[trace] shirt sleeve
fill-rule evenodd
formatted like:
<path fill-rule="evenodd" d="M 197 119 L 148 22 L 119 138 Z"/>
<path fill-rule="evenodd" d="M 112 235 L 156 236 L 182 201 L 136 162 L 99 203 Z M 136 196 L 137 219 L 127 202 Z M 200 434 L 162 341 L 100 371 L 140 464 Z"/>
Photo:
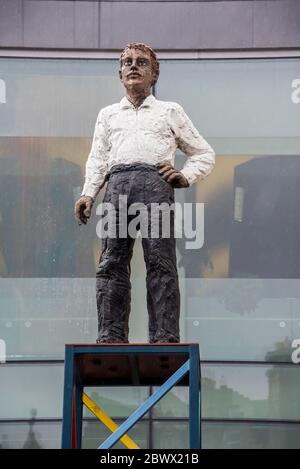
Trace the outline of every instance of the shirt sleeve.
<path fill-rule="evenodd" d="M 104 185 L 108 169 L 108 155 L 109 147 L 107 127 L 104 116 L 103 108 L 101 109 L 98 115 L 95 127 L 91 149 L 86 163 L 85 180 L 84 186 L 81 195 L 89 196 L 95 199 L 100 190 Z"/>
<path fill-rule="evenodd" d="M 173 105 L 170 110 L 170 121 L 171 129 L 175 137 L 177 145 L 186 155 L 187 159 L 181 173 L 185 176 L 189 183 L 190 186 L 197 181 L 203 179 L 209 175 L 215 164 L 215 152 L 205 139 L 201 136 L 181 106 L 176 103 L 172 103 Z"/>

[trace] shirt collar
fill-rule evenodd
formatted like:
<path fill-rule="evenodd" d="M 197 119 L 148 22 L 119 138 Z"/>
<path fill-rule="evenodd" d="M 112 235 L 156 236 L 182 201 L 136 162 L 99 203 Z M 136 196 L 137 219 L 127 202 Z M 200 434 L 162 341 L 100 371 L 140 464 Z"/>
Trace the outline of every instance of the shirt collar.
<path fill-rule="evenodd" d="M 138 109 L 142 108 L 143 107 L 149 107 L 153 106 L 156 100 L 156 99 L 151 93 L 150 95 L 146 97 L 142 104 L 140 105 Z M 121 99 L 120 104 L 120 108 L 123 109 L 129 108 L 133 108 L 135 109 L 134 105 L 128 100 L 126 96 L 125 96 Z"/>

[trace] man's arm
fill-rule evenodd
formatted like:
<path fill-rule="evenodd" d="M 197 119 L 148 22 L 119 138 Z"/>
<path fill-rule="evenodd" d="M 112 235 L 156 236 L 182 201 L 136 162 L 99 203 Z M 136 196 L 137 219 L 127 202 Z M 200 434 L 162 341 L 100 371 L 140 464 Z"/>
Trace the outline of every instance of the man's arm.
<path fill-rule="evenodd" d="M 74 211 L 76 220 L 80 226 L 82 223 L 86 224 L 91 214 L 91 210 L 95 199 L 100 190 L 103 186 L 105 182 L 107 173 L 107 162 L 109 146 L 106 125 L 102 109 L 99 113 L 96 123 L 93 138 L 92 146 L 86 163 L 85 182 L 80 199 L 76 202 Z"/>
<path fill-rule="evenodd" d="M 178 147 L 186 154 L 187 158 L 186 162 L 183 168 L 180 172 L 184 175 L 190 186 L 197 181 L 203 179 L 209 175 L 213 168 L 215 163 L 215 152 L 205 139 L 201 136 L 193 124 L 180 105 L 174 102 L 169 115 L 171 129 L 175 136 Z"/>
<path fill-rule="evenodd" d="M 81 195 L 88 196 L 95 199 L 101 188 L 103 187 L 107 173 L 109 143 L 108 142 L 107 128 L 104 116 L 104 110 L 101 109 L 98 116 L 95 127 L 92 145 L 86 164 L 85 181 L 84 187 Z"/>

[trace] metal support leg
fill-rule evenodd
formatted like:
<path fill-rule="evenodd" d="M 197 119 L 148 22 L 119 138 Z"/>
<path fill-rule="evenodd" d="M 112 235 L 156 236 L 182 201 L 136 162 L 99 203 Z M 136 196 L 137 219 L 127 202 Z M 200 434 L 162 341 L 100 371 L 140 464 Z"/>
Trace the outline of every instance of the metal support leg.
<path fill-rule="evenodd" d="M 76 424 L 76 433 L 75 438 L 76 444 L 76 448 L 79 449 L 81 448 L 82 432 L 82 422 L 83 404 L 82 400 L 83 388 L 80 384 L 75 387 L 75 410 L 76 414 L 75 418 Z"/>
<path fill-rule="evenodd" d="M 197 449 L 201 448 L 200 421 L 200 405 L 201 401 L 200 396 L 200 372 L 199 353 L 196 348 L 192 348 L 190 352 L 190 371 L 189 394 L 189 431 L 190 449 Z"/>
<path fill-rule="evenodd" d="M 72 448 L 72 426 L 73 404 L 74 365 L 74 358 L 73 347 L 66 347 L 65 363 L 64 384 L 64 396 L 63 415 L 62 438 L 62 448 Z"/>

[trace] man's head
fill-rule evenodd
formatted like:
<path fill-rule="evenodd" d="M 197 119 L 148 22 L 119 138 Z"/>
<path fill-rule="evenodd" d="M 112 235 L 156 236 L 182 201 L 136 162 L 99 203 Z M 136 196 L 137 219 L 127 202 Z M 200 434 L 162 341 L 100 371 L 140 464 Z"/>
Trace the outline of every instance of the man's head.
<path fill-rule="evenodd" d="M 137 88 L 142 90 L 149 91 L 152 86 L 157 82 L 159 75 L 159 62 L 155 53 L 150 47 L 142 43 L 129 43 L 124 49 L 121 54 L 119 59 L 120 65 L 119 75 L 122 82 L 127 89 Z"/>

